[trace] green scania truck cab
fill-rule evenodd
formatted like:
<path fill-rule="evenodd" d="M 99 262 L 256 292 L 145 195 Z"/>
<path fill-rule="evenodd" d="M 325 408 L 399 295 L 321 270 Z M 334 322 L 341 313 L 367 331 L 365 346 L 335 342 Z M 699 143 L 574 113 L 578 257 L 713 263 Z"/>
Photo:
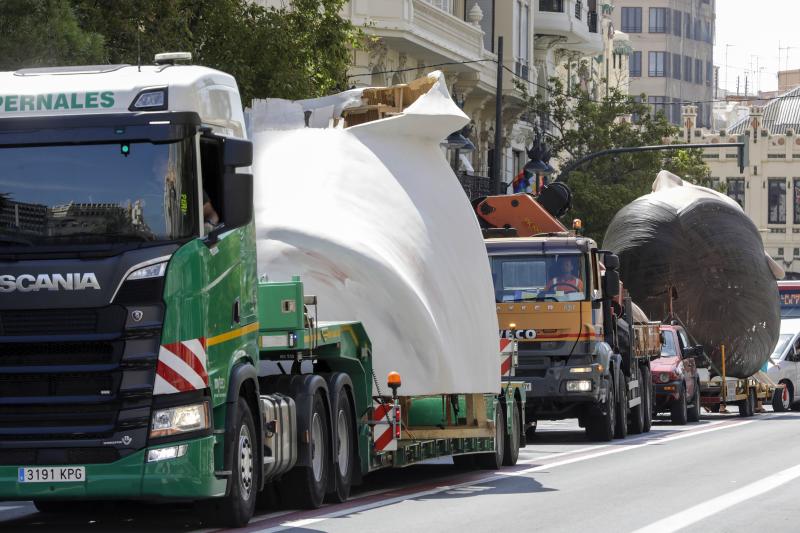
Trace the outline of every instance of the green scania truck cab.
<path fill-rule="evenodd" d="M 320 323 L 314 318 L 315 298 L 304 294 L 300 279 L 272 282 L 258 280 L 253 213 L 252 145 L 247 139 L 239 92 L 232 76 L 206 68 L 179 64 L 181 54 L 166 54 L 151 66 L 112 65 L 21 70 L 0 74 L 0 500 L 31 500 L 44 512 L 66 511 L 77 501 L 115 500 L 200 501 L 216 523 L 232 526 L 245 525 L 266 492 L 292 506 L 317 507 L 325 500 L 343 502 L 363 475 L 379 468 L 403 466 L 434 457 L 453 455 L 456 462 L 495 467 L 517 461 L 525 397 L 518 383 L 502 382 L 494 393 L 404 397 L 397 375 L 389 385 L 373 375 L 370 338 L 360 323 Z M 209 206 L 217 212 L 219 224 L 209 222 Z"/>

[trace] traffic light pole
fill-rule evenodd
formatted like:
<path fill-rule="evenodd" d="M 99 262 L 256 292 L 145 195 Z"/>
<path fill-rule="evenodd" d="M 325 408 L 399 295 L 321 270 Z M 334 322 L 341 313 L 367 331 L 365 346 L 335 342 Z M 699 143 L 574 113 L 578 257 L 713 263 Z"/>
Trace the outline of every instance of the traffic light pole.
<path fill-rule="evenodd" d="M 735 148 L 738 148 L 738 160 L 740 173 L 743 173 L 744 167 L 748 165 L 747 148 L 747 139 L 743 142 L 731 143 L 705 144 L 675 144 L 617 148 L 600 151 L 589 154 L 579 159 L 573 163 L 565 167 L 559 174 L 558 180 L 561 181 L 572 171 L 584 164 L 597 158 L 604 156 L 625 153 L 632 153 L 656 151 L 665 151 L 681 149 Z"/>
<path fill-rule="evenodd" d="M 501 194 L 505 191 L 500 191 L 501 175 L 500 171 L 502 160 L 502 103 L 503 81 L 503 37 L 499 35 L 497 46 L 497 87 L 495 107 L 495 121 L 494 144 L 492 168 L 490 187 L 492 194 Z"/>

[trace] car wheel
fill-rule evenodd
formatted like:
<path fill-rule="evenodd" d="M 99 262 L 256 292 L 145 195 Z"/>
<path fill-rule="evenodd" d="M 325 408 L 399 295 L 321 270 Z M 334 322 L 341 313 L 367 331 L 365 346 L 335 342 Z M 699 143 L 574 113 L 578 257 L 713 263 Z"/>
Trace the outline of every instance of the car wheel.
<path fill-rule="evenodd" d="M 775 389 L 772 398 L 772 406 L 774 412 L 784 412 L 788 410 L 791 404 L 790 400 L 791 396 L 789 394 L 789 384 L 785 382 L 781 383 L 785 386 Z"/>
<path fill-rule="evenodd" d="M 672 423 L 676 425 L 686 425 L 688 421 L 686 390 L 684 383 L 680 384 L 679 399 L 672 402 L 670 415 Z"/>
<path fill-rule="evenodd" d="M 692 406 L 687 409 L 687 418 L 689 422 L 699 422 L 701 413 L 701 405 L 700 388 L 699 381 L 695 380 L 695 390 L 693 396 L 692 402 Z"/>

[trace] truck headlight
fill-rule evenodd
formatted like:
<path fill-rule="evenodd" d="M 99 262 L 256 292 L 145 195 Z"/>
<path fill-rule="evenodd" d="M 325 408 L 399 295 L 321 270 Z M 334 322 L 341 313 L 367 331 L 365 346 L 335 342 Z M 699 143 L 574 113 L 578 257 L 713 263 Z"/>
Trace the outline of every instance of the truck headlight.
<path fill-rule="evenodd" d="M 659 381 L 662 383 L 666 383 L 670 381 L 670 373 L 668 372 L 661 372 L 659 375 Z"/>
<path fill-rule="evenodd" d="M 567 392 L 590 392 L 592 389 L 592 380 L 570 380 L 566 382 L 566 388 Z"/>
<path fill-rule="evenodd" d="M 159 409 L 153 413 L 150 434 L 150 438 L 162 437 L 208 429 L 209 427 L 208 404 L 204 401 L 203 403 Z"/>

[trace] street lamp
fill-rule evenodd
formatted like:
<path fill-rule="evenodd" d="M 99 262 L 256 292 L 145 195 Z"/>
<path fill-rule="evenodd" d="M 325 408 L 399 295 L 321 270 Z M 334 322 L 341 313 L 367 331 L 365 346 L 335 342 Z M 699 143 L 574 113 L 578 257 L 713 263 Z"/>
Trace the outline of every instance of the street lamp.
<path fill-rule="evenodd" d="M 549 163 L 551 156 L 551 152 L 549 148 L 542 140 L 541 136 L 538 133 L 531 147 L 527 149 L 528 161 L 523 168 L 526 178 L 532 177 L 536 179 L 534 190 L 538 193 L 539 185 L 539 177 L 545 178 L 556 171 Z"/>

